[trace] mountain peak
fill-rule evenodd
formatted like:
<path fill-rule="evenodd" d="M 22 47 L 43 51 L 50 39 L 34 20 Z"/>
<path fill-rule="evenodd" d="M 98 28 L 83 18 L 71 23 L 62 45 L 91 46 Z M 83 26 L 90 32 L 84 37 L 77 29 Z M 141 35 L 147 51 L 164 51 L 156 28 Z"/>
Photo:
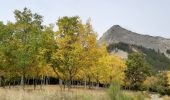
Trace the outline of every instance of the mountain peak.
<path fill-rule="evenodd" d="M 113 25 L 112 28 L 123 28 L 119 25 Z"/>
<path fill-rule="evenodd" d="M 126 29 L 122 27 L 120 25 L 114 25 L 105 32 L 104 34 L 106 34 L 109 33 L 110 34 L 110 33 L 119 33 L 120 34 L 128 33 L 129 32 L 129 30 Z M 131 32 L 131 31 L 130 31 Z"/>
<path fill-rule="evenodd" d="M 108 30 L 114 30 L 125 29 L 119 25 L 114 25 Z"/>
<path fill-rule="evenodd" d="M 165 54 L 166 54 L 167 49 L 168 50 L 170 50 L 170 39 L 160 38 L 152 36 L 146 35 L 142 35 L 131 31 L 121 27 L 120 25 L 113 25 L 112 27 L 107 30 L 99 40 L 99 43 L 105 42 L 107 45 L 114 44 L 121 42 L 129 44 L 133 44 L 138 46 L 142 46 L 146 48 L 154 49 L 155 51 L 159 51 Z"/>

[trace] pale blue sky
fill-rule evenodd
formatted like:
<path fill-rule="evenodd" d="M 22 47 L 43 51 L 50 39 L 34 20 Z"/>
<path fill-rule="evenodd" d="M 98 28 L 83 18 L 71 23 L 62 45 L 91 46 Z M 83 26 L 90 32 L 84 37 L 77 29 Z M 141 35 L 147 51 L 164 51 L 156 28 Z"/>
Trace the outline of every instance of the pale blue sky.
<path fill-rule="evenodd" d="M 33 11 L 39 13 L 39 14 L 44 16 L 44 24 L 55 23 L 58 18 L 64 16 L 73 16 L 77 15 L 80 16 L 84 23 L 90 16 L 94 30 L 99 33 L 99 37 L 109 28 L 114 25 L 117 24 L 121 25 L 123 27 L 142 34 L 147 34 L 155 36 L 160 36 L 168 38 L 170 38 L 170 0 L 1 0 L 0 5 L 0 20 L 4 22 L 11 21 L 15 21 L 14 17 L 13 12 L 16 9 L 22 10 L 25 7 L 27 7 Z"/>

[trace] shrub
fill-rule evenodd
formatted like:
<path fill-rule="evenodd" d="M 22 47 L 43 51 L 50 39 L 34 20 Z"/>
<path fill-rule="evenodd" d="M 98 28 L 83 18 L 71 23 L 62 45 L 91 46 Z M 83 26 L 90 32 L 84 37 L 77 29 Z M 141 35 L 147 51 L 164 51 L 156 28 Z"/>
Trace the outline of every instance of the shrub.
<path fill-rule="evenodd" d="M 111 100 L 135 100 L 130 96 L 126 95 L 121 89 L 120 83 L 118 82 L 113 82 L 110 86 L 108 92 L 109 96 Z"/>
<path fill-rule="evenodd" d="M 147 77 L 147 79 L 143 82 L 142 89 L 143 90 L 147 90 L 153 92 L 157 92 L 161 94 L 161 95 L 170 94 L 169 79 L 168 73 L 166 72 L 161 72 L 155 76 Z"/>
<path fill-rule="evenodd" d="M 147 77 L 145 81 L 144 81 L 142 86 L 142 90 L 145 90 L 155 92 L 157 91 L 156 88 L 158 84 L 159 79 L 157 78 L 159 77 L 153 76 L 149 77 Z"/>

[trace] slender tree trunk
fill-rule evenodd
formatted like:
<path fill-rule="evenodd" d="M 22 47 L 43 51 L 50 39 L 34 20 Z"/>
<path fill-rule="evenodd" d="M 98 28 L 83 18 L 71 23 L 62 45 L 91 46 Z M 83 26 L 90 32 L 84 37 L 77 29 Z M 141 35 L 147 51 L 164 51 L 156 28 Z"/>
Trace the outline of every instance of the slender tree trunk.
<path fill-rule="evenodd" d="M 112 82 L 112 77 L 110 75 L 110 85 Z"/>
<path fill-rule="evenodd" d="M 66 85 L 69 92 L 70 86 L 70 80 L 66 80 Z"/>
<path fill-rule="evenodd" d="M 3 85 L 4 89 L 6 85 L 7 84 L 6 79 L 4 79 Z"/>
<path fill-rule="evenodd" d="M 66 84 L 66 80 L 64 80 L 64 89 L 65 91 Z"/>
<path fill-rule="evenodd" d="M 30 85 L 30 78 L 28 78 L 28 85 Z"/>
<path fill-rule="evenodd" d="M 13 87 L 16 85 L 16 80 L 14 80 Z"/>
<path fill-rule="evenodd" d="M 32 85 L 36 84 L 34 82 L 34 76 L 32 79 L 33 84 Z"/>
<path fill-rule="evenodd" d="M 99 77 L 97 75 L 96 84 L 96 89 L 100 88 L 99 87 Z"/>
<path fill-rule="evenodd" d="M 45 82 L 46 80 L 45 84 L 48 85 L 48 76 L 46 76 Z"/>
<path fill-rule="evenodd" d="M 43 76 L 43 85 L 45 85 L 45 76 Z"/>
<path fill-rule="evenodd" d="M 11 83 L 9 81 L 8 87 L 9 85 L 9 90 L 11 87 Z"/>
<path fill-rule="evenodd" d="M 0 76 L 0 87 L 2 87 L 2 76 Z"/>
<path fill-rule="evenodd" d="M 86 89 L 87 86 L 87 80 L 85 76 L 85 82 L 84 85 Z"/>
<path fill-rule="evenodd" d="M 70 90 L 72 86 L 72 79 L 74 79 L 70 76 L 69 80 L 67 81 L 68 85 L 67 83 L 68 87 L 68 90 Z"/>
<path fill-rule="evenodd" d="M 74 88 L 75 86 L 75 84 L 73 79 L 72 78 L 71 84 Z"/>
<path fill-rule="evenodd" d="M 41 84 L 40 88 L 42 89 L 44 76 L 42 76 L 41 80 Z"/>
<path fill-rule="evenodd" d="M 96 88 L 97 90 L 99 87 L 99 81 L 97 79 Z"/>
<path fill-rule="evenodd" d="M 36 88 L 36 83 L 37 85 L 36 79 L 35 77 L 34 80 L 34 91 Z"/>
<path fill-rule="evenodd" d="M 20 85 L 23 86 L 23 76 L 22 74 L 21 79 Z"/>
<path fill-rule="evenodd" d="M 79 85 L 79 81 L 76 81 L 77 89 Z"/>
<path fill-rule="evenodd" d="M 91 82 L 91 88 L 95 87 L 94 86 L 93 82 Z"/>
<path fill-rule="evenodd" d="M 48 81 L 49 86 L 50 84 L 50 77 L 48 77 L 48 80 L 47 78 Z"/>
<path fill-rule="evenodd" d="M 62 85 L 63 83 L 61 79 L 59 79 L 59 85 L 61 89 L 62 92 Z"/>
<path fill-rule="evenodd" d="M 89 90 L 91 87 L 91 80 L 89 76 Z"/>
<path fill-rule="evenodd" d="M 22 75 L 21 78 L 21 83 L 20 83 L 23 89 L 24 89 L 25 85 L 24 87 L 24 75 Z"/>

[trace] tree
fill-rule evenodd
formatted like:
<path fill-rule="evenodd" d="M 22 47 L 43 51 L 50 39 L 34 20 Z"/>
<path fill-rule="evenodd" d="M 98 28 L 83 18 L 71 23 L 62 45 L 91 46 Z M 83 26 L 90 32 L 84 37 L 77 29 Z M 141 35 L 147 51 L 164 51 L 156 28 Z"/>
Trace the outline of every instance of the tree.
<path fill-rule="evenodd" d="M 103 46 L 98 45 L 97 42 L 97 36 L 95 32 L 94 32 L 91 23 L 90 25 L 90 20 L 91 19 L 87 20 L 86 24 L 81 27 L 80 30 L 80 42 L 83 49 L 83 50 L 80 56 L 81 56 L 81 64 L 82 68 L 81 66 L 79 70 L 78 76 L 80 76 L 79 79 L 82 79 L 84 82 L 85 88 L 87 84 L 87 80 L 89 84 L 89 89 L 92 85 L 91 82 L 97 82 L 95 83 L 99 84 L 99 75 L 98 77 L 99 72 L 97 72 L 101 69 L 98 65 L 99 58 L 103 56 L 103 55 L 108 52 L 106 51 L 106 49 L 104 53 L 104 48 L 101 47 Z"/>
<path fill-rule="evenodd" d="M 15 10 L 14 12 L 16 21 L 15 25 L 14 34 L 13 32 L 15 42 L 15 46 L 18 48 L 14 50 L 15 60 L 16 66 L 21 69 L 21 83 L 23 86 L 24 89 L 24 82 L 27 70 L 32 66 L 37 66 L 36 57 L 39 51 L 40 46 L 41 35 L 43 27 L 42 24 L 42 16 L 35 13 L 34 15 L 29 9 L 25 8 L 24 7 L 24 11 L 22 12 L 18 10 Z"/>
<path fill-rule="evenodd" d="M 82 51 L 82 47 L 80 41 L 80 37 L 79 39 L 80 34 L 79 30 L 81 26 L 81 21 L 80 23 L 79 17 L 62 17 L 64 18 L 60 18 L 57 23 L 59 29 L 57 32 L 56 40 L 57 48 L 52 54 L 52 61 L 51 65 L 53 68 L 58 78 L 62 79 L 66 84 L 67 82 L 68 87 L 71 87 L 71 82 L 76 74 L 77 74 L 78 70 L 81 66 L 80 67 L 81 60 L 80 55 Z"/>
<path fill-rule="evenodd" d="M 116 81 L 120 83 L 121 84 L 123 84 L 123 81 L 125 77 L 124 72 L 126 68 L 125 61 L 124 61 L 118 57 L 114 55 L 109 55 L 102 57 L 100 60 L 101 66 L 103 66 L 102 69 L 102 74 L 99 76 L 102 76 L 101 82 L 107 84 L 111 84 L 111 83 Z"/>
<path fill-rule="evenodd" d="M 57 51 L 57 45 L 55 36 L 56 36 L 55 32 L 53 30 L 53 25 L 51 24 L 48 26 L 46 26 L 45 25 L 44 30 L 42 33 L 42 37 L 41 41 L 42 45 L 39 51 L 40 51 L 38 55 L 39 57 L 38 56 L 39 61 L 39 65 L 41 69 L 41 74 L 42 78 L 44 76 L 46 81 L 45 82 L 47 85 L 48 83 L 47 79 L 49 76 L 54 77 L 55 72 L 54 74 L 55 67 L 53 66 L 57 66 L 57 63 L 58 61 L 52 59 L 53 54 L 55 51 L 56 49 Z M 58 76 L 57 77 L 58 79 Z"/>
<path fill-rule="evenodd" d="M 4 24 L 0 22 L 0 46 L 1 44 L 0 49 L 0 74 L 1 72 L 0 77 L 0 87 L 2 84 L 2 79 L 4 76 L 8 76 L 6 74 L 12 73 L 15 72 L 15 68 L 13 52 L 12 51 L 16 48 L 13 40 L 14 27 L 12 26 L 14 26 L 13 23 L 9 22 L 8 21 L 7 25 L 4 25 Z"/>
<path fill-rule="evenodd" d="M 125 72 L 126 78 L 125 82 L 128 81 L 130 82 L 130 88 L 133 89 L 140 89 L 140 87 L 143 82 L 149 74 L 149 66 L 146 62 L 145 57 L 143 54 L 135 52 L 136 53 L 132 53 L 128 55 L 128 60 L 126 62 L 127 68 Z"/>
<path fill-rule="evenodd" d="M 147 77 L 145 81 L 143 83 L 143 89 L 148 90 L 152 92 L 157 92 L 164 95 L 167 94 L 169 95 L 170 93 L 170 89 L 169 85 L 170 87 L 169 80 L 169 71 L 158 71 L 160 72 L 155 75 L 150 77 Z"/>
<path fill-rule="evenodd" d="M 147 77 L 145 81 L 144 81 L 142 86 L 143 90 L 149 90 L 147 91 L 157 92 L 157 87 L 160 86 L 159 82 L 160 84 L 159 80 L 159 77 L 153 76 L 149 76 L 151 77 Z"/>

